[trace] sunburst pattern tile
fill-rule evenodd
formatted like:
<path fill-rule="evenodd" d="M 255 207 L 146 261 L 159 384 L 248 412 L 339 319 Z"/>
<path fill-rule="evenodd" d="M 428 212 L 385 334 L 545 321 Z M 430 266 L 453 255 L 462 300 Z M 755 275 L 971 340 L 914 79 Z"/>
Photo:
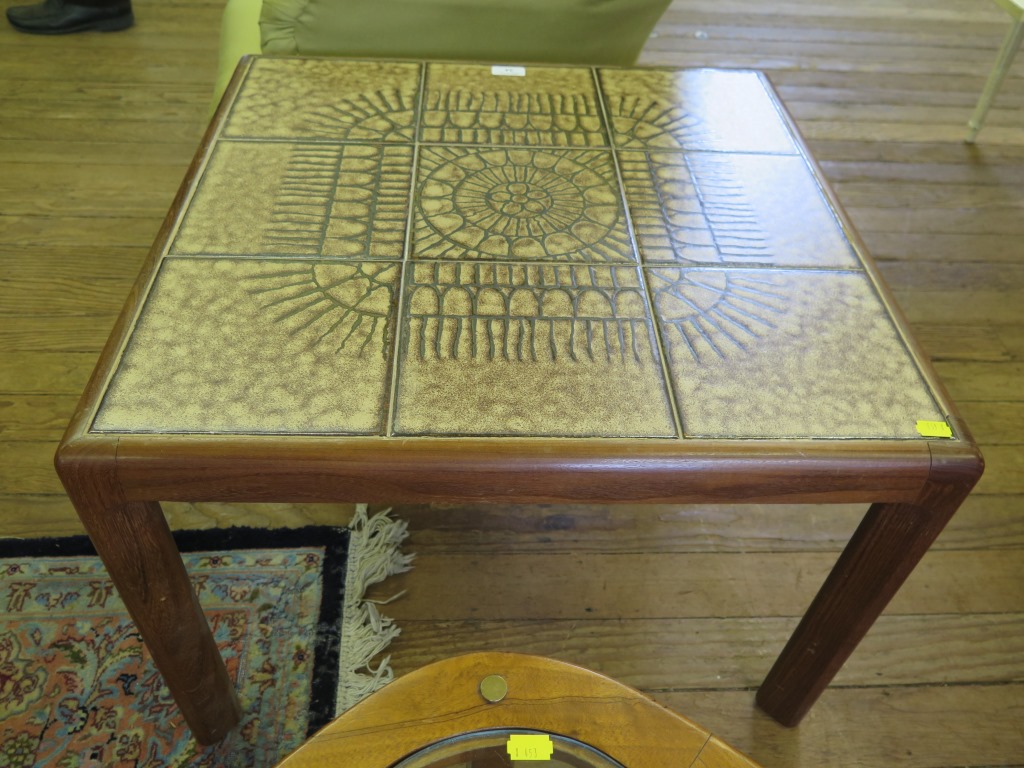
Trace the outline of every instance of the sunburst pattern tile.
<path fill-rule="evenodd" d="M 411 63 L 381 62 L 346 62 L 342 68 L 329 59 L 292 59 L 269 57 L 257 59 L 253 64 L 244 87 L 233 107 L 224 132 L 227 137 L 246 138 L 323 139 L 335 141 L 381 142 L 411 142 L 415 139 L 416 103 L 420 81 L 420 65 Z"/>
<path fill-rule="evenodd" d="M 310 262 L 210 259 L 167 259 L 164 264 L 94 424 L 94 430 L 120 432 L 322 433 L 375 434 L 383 432 L 401 264 L 390 262 Z"/>
<path fill-rule="evenodd" d="M 600 69 L 599 73 L 615 145 L 623 148 L 661 150 L 705 150 L 746 152 L 795 153 L 796 147 L 778 111 L 756 73 L 711 70 L 626 69 Z"/>
<path fill-rule="evenodd" d="M 647 272 L 668 357 L 686 436 L 736 438 L 800 437 L 815 438 L 917 438 L 917 420 L 943 420 L 920 375 L 864 273 L 775 270 L 649 268 Z"/>
<path fill-rule="evenodd" d="M 642 260 L 646 263 L 674 262 L 717 263 L 727 259 L 720 247 L 694 178 L 682 153 L 647 153 L 635 151 L 621 151 L 619 157 L 625 193 Z"/>
<path fill-rule="evenodd" d="M 607 146 L 608 142 L 591 70 L 586 68 L 528 66 L 522 76 L 495 75 L 492 67 L 472 64 L 428 64 L 425 101 L 420 135 L 423 141 L 440 143 L 580 147 Z"/>
<path fill-rule="evenodd" d="M 171 250 L 174 254 L 287 255 L 354 258 L 402 259 L 404 250 L 413 154 L 411 146 L 307 143 L 222 141 L 216 148 Z"/>
<path fill-rule="evenodd" d="M 621 151 L 620 156 L 625 193 L 644 263 L 677 263 L 856 268 L 859 264 L 834 214 L 802 157 L 734 153 Z"/>
<path fill-rule="evenodd" d="M 612 153 L 605 150 L 580 151 L 549 148 L 491 148 L 423 147 L 420 152 L 413 252 L 416 259 L 470 259 L 593 262 L 633 262 L 635 258 L 619 193 Z"/>

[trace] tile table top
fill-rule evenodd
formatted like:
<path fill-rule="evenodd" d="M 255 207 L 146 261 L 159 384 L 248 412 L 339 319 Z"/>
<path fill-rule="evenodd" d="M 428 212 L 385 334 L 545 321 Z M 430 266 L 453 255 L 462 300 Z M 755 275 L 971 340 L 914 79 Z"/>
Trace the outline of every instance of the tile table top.
<path fill-rule="evenodd" d="M 91 423 L 91 433 L 588 438 L 865 438 L 920 440 L 917 421 L 944 421 L 944 415 L 876 284 L 764 78 L 753 72 L 565 67 L 506 69 L 464 64 L 257 58 L 251 64 L 195 175 Z"/>

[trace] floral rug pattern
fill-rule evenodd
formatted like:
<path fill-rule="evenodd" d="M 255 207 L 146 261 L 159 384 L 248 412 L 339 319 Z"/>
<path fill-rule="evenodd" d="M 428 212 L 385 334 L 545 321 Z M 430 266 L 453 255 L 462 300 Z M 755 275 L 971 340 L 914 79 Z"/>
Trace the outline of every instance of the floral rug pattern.
<path fill-rule="evenodd" d="M 84 556 L 0 558 L 0 767 L 104 768 L 238 766 L 271 766 L 303 742 L 310 726 L 311 693 L 318 646 L 337 644 L 321 620 L 325 546 L 288 548 L 187 553 L 183 556 L 233 680 L 243 681 L 239 690 L 243 711 L 242 723 L 224 742 L 208 749 L 196 745 L 97 557 Z M 333 578 L 343 578 L 344 568 L 334 568 Z M 342 587 L 328 589 L 334 599 Z"/>

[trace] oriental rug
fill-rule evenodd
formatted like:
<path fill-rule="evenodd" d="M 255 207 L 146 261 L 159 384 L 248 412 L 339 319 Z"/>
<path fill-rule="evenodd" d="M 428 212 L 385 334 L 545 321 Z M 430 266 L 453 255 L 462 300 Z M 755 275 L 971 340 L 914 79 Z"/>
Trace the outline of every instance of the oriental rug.
<path fill-rule="evenodd" d="M 361 506 L 349 528 L 309 528 L 274 530 L 235 528 L 182 532 L 174 534 L 222 654 L 237 687 L 243 711 L 241 724 L 220 744 L 203 749 L 193 740 L 102 565 L 86 538 L 0 540 L 0 768 L 52 767 L 57 768 L 194 768 L 220 766 L 255 768 L 274 765 L 335 715 L 391 679 L 388 658 L 374 662 L 399 630 L 362 597 L 367 586 L 408 568 L 411 557 L 400 554 L 406 527 L 383 513 L 370 517 Z"/>

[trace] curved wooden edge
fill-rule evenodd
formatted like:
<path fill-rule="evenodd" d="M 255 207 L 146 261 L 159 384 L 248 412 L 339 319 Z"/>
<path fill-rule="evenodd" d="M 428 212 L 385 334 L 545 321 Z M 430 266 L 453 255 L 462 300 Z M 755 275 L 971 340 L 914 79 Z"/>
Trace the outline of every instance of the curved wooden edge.
<path fill-rule="evenodd" d="M 232 103 L 251 64 L 251 57 L 246 56 L 240 61 L 218 108 L 206 129 L 165 218 L 121 310 L 61 441 L 63 443 L 87 437 L 90 424 L 106 388 L 107 381 L 116 368 L 122 348 L 128 339 L 174 232 L 176 222 L 197 181 L 210 147 L 226 121 Z"/>
<path fill-rule="evenodd" d="M 69 440 L 65 438 L 59 445 L 54 457 L 54 467 L 69 497 L 77 509 L 90 508 L 100 509 L 126 502 L 117 472 L 116 458 L 119 439 L 105 436 Z"/>
<path fill-rule="evenodd" d="M 682 768 L 705 760 L 706 768 L 756 768 L 755 764 L 711 737 L 710 732 L 659 705 L 636 690 L 594 672 L 563 662 L 527 655 L 494 652 L 469 654 L 429 665 L 396 680 L 340 716 L 278 765 L 282 768 L 308 768 L 331 765 L 356 765 L 366 768 L 384 768 L 430 744 L 465 733 L 496 728 L 521 728 L 561 735 L 587 743 L 631 768 Z M 496 674 L 503 676 L 508 684 L 508 696 L 494 705 L 482 699 L 478 686 L 485 677 Z"/>
<path fill-rule="evenodd" d="M 241 56 L 223 93 L 210 119 L 210 127 L 216 126 L 220 127 L 226 122 L 230 109 L 247 74 L 258 56 L 253 54 L 246 54 Z"/>
<path fill-rule="evenodd" d="M 927 441 L 611 441 L 455 439 L 328 438 L 120 436 L 116 470 L 130 500 L 228 500 L 309 502 L 349 500 L 396 503 L 433 501 L 606 502 L 662 503 L 759 501 L 764 503 L 913 501 L 918 496 L 930 472 L 932 460 Z"/>
<path fill-rule="evenodd" d="M 921 493 L 927 492 L 929 486 L 936 483 L 949 484 L 961 489 L 965 496 L 980 479 L 984 471 L 985 463 L 982 453 L 969 428 L 959 415 L 951 414 L 948 418 L 952 428 L 961 439 L 957 441 L 940 440 L 928 442 L 932 459 L 928 483 Z"/>

